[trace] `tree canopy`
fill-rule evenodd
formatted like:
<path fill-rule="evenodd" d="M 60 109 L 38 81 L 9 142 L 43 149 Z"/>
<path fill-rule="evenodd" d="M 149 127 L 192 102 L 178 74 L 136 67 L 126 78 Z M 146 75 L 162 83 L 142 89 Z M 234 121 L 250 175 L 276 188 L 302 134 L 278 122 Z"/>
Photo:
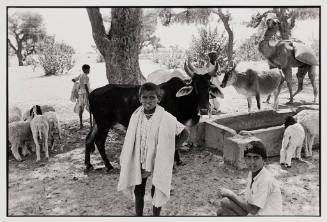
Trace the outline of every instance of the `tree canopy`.
<path fill-rule="evenodd" d="M 36 13 L 26 12 L 16 12 L 8 17 L 8 35 L 9 33 L 8 44 L 9 46 L 14 52 L 17 56 L 19 64 L 19 66 L 23 66 L 23 61 L 25 61 L 26 57 L 35 52 L 35 46 L 37 42 L 45 36 L 46 30 L 43 23 L 43 19 L 41 15 Z"/>

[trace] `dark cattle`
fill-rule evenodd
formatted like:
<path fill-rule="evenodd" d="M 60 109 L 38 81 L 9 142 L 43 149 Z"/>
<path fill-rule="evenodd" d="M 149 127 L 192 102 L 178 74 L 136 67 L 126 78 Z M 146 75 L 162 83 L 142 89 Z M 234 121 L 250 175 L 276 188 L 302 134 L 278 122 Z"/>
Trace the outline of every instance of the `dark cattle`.
<path fill-rule="evenodd" d="M 140 86 L 120 85 L 109 84 L 103 87 L 98 88 L 91 92 L 89 99 L 90 106 L 90 110 L 94 117 L 95 122 L 95 126 L 87 136 L 86 141 L 85 162 L 87 170 L 92 168 L 90 161 L 90 152 L 95 150 L 94 143 L 95 143 L 108 171 L 113 169 L 105 153 L 104 145 L 109 129 L 114 128 L 121 129 L 127 127 L 131 116 L 135 109 L 141 105 L 138 98 L 138 91 Z M 181 123 L 194 125 L 198 122 L 200 117 L 197 113 L 207 113 L 209 105 L 209 94 L 212 96 L 221 96 L 219 89 L 210 83 L 211 76 L 215 75 L 218 68 L 218 63 L 212 71 L 205 74 L 199 75 L 191 71 L 185 62 L 185 70 L 191 78 L 187 83 L 179 78 L 175 77 L 164 83 L 159 85 L 162 93 L 161 98 L 160 105 L 177 118 Z"/>

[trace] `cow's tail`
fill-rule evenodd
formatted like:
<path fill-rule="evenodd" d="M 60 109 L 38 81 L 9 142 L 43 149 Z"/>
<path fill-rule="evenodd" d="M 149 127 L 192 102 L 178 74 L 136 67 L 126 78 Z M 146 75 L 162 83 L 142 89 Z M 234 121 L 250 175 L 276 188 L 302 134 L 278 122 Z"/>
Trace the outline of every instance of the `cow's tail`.
<path fill-rule="evenodd" d="M 96 124 L 94 119 L 94 125 L 93 122 L 92 117 L 93 117 L 92 113 L 91 104 L 92 102 L 90 100 L 90 95 L 88 92 L 88 109 L 90 116 L 90 130 L 86 137 L 85 142 L 86 149 L 88 149 L 93 153 L 95 150 L 95 146 L 94 141 L 95 143 L 95 137 L 96 133 L 95 130 L 97 129 Z"/>
<path fill-rule="evenodd" d="M 90 130 L 86 137 L 85 141 L 86 149 L 89 149 L 92 154 L 95 150 L 95 139 L 98 129 L 96 122 L 93 117 L 92 112 L 89 105 L 90 121 Z"/>

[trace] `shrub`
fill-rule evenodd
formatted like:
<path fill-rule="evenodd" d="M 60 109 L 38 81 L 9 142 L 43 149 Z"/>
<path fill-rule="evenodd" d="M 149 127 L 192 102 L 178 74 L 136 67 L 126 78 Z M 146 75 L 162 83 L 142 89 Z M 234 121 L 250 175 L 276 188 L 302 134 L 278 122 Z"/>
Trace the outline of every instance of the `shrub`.
<path fill-rule="evenodd" d="M 32 67 L 33 73 L 38 65 L 39 67 L 39 64 L 37 56 L 33 55 L 29 55 L 31 56 L 26 57 L 25 62 L 25 64 L 29 66 L 30 64 Z"/>
<path fill-rule="evenodd" d="M 187 53 L 189 56 L 192 55 L 192 59 L 194 62 L 195 67 L 202 67 L 206 64 L 208 60 L 208 56 L 207 55 L 208 53 L 213 51 L 217 52 L 218 57 L 217 61 L 220 66 L 224 65 L 225 62 L 227 58 L 227 51 L 225 46 L 226 46 L 228 41 L 224 33 L 219 33 L 217 27 L 213 29 L 213 30 L 205 28 L 199 28 L 198 31 L 198 36 L 193 36 L 192 39 L 191 45 Z"/>
<path fill-rule="evenodd" d="M 63 42 L 59 43 L 55 42 L 55 41 L 54 37 L 47 37 L 41 41 L 38 45 L 37 49 L 38 59 L 41 67 L 43 67 L 46 76 L 49 75 L 56 75 L 61 74 L 68 71 L 74 66 L 75 62 L 73 58 L 73 54 L 75 53 L 74 49 L 70 46 Z"/>
<path fill-rule="evenodd" d="M 175 69 L 181 67 L 182 67 L 184 60 L 184 52 L 176 45 L 172 46 L 170 46 L 168 52 L 161 55 L 163 56 L 159 57 L 159 62 L 164 65 L 167 66 L 168 69 Z"/>
<path fill-rule="evenodd" d="M 265 60 L 265 59 L 258 49 L 258 45 L 261 39 L 261 37 L 256 35 L 253 35 L 244 41 L 244 42 L 236 51 L 236 61 L 256 61 Z"/>

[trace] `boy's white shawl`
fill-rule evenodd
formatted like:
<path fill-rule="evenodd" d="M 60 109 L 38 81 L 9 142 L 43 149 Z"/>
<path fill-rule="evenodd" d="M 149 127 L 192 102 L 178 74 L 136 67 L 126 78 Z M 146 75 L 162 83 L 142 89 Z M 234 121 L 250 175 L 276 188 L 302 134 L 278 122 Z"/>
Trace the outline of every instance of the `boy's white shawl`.
<path fill-rule="evenodd" d="M 171 182 L 172 176 L 172 171 L 174 160 L 176 125 L 176 118 L 164 110 L 161 106 L 157 105 L 156 111 L 151 118 L 155 118 L 152 125 L 151 130 L 157 133 L 157 148 L 154 167 L 152 174 L 153 175 L 152 184 L 156 187 L 153 199 L 153 205 L 159 207 L 166 203 L 170 197 Z M 143 107 L 139 107 L 133 114 L 130 120 L 121 154 L 120 159 L 120 164 L 121 168 L 120 172 L 120 176 L 118 184 L 118 191 L 122 191 L 126 194 L 132 197 L 135 185 L 140 185 L 142 180 L 141 175 L 140 150 L 140 144 L 136 142 L 136 134 L 139 121 L 141 121 L 141 116 L 143 112 Z"/>

